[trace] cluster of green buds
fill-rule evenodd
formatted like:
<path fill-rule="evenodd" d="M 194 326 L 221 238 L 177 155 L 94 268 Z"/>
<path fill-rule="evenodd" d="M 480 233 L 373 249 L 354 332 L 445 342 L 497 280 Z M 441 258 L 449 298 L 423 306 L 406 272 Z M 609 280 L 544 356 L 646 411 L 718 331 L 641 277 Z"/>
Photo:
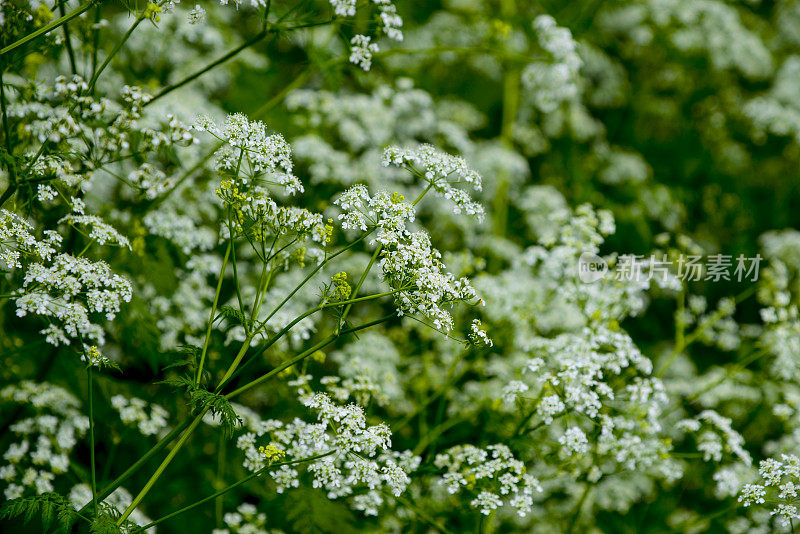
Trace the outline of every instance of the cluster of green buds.
<path fill-rule="evenodd" d="M 348 276 L 346 272 L 340 271 L 332 277 L 329 294 L 331 302 L 339 302 L 347 300 L 350 297 L 352 290 L 347 280 Z"/>

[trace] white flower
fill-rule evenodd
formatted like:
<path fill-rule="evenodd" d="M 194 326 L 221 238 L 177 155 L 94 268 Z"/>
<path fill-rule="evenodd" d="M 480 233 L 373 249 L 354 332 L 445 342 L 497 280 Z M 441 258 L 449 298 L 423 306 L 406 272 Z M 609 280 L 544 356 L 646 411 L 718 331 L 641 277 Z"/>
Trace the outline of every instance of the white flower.
<path fill-rule="evenodd" d="M 385 166 L 394 165 L 408 168 L 425 180 L 440 195 L 454 203 L 455 214 L 465 213 L 473 216 L 480 221 L 484 218 L 484 210 L 481 205 L 473 201 L 465 191 L 455 188 L 455 184 L 465 184 L 480 192 L 482 182 L 481 177 L 477 172 L 469 168 L 464 159 L 441 152 L 431 145 L 423 144 L 416 148 L 403 149 L 399 147 L 390 147 L 384 151 L 383 162 Z"/>
<path fill-rule="evenodd" d="M 565 433 L 559 438 L 559 442 L 564 446 L 564 450 L 567 455 L 578 454 L 585 454 L 588 450 L 588 440 L 584 432 L 578 426 L 574 426 L 567 429 Z"/>
<path fill-rule="evenodd" d="M 204 8 L 197 3 L 194 8 L 188 12 L 188 20 L 190 24 L 196 24 L 202 22 L 206 16 L 206 12 Z"/>
<path fill-rule="evenodd" d="M 349 61 L 366 71 L 370 70 L 372 58 L 373 54 L 379 51 L 378 45 L 371 42 L 371 37 L 363 35 L 356 35 L 350 40 L 351 48 L 351 52 L 349 57 Z"/>

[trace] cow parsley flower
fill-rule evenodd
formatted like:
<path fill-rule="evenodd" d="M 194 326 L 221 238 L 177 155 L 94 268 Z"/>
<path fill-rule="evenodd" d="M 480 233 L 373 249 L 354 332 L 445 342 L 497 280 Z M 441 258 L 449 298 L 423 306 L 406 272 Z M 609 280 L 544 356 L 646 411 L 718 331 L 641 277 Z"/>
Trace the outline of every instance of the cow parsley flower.
<path fill-rule="evenodd" d="M 89 428 L 89 420 L 81 411 L 80 401 L 67 391 L 53 384 L 25 381 L 0 389 L 0 403 L 18 405 L 34 412 L 30 416 L 15 421 L 9 428 L 10 444 L 3 455 L 3 461 L 0 467 L 0 478 L 6 485 L 4 491 L 6 499 L 17 498 L 31 492 L 38 494 L 53 491 L 53 481 L 68 471 L 70 454 Z"/>
<path fill-rule="evenodd" d="M 293 165 L 291 157 L 291 148 L 281 134 L 268 134 L 266 126 L 262 121 L 250 121 L 244 114 L 237 113 L 228 115 L 222 127 L 218 127 L 211 118 L 204 116 L 197 119 L 195 126 L 199 131 L 205 131 L 225 144 L 215 153 L 215 164 L 217 169 L 237 180 L 241 175 L 244 185 L 257 180 L 263 183 L 280 185 L 288 195 L 302 193 L 304 189 L 298 178 L 293 175 Z"/>
<path fill-rule="evenodd" d="M 474 319 L 471 324 L 470 328 L 469 339 L 475 344 L 483 344 L 492 347 L 493 345 L 493 340 L 489 338 L 485 330 L 483 329 L 481 321 L 478 319 Z"/>
<path fill-rule="evenodd" d="M 127 398 L 122 395 L 115 395 L 110 399 L 112 407 L 119 412 L 120 418 L 124 423 L 132 426 L 136 426 L 141 434 L 146 436 L 159 434 L 167 428 L 167 419 L 169 414 L 164 408 L 157 404 L 148 403 L 140 398 L 134 397 Z"/>
<path fill-rule="evenodd" d="M 354 36 L 350 41 L 351 47 L 351 52 L 349 57 L 349 61 L 366 71 L 370 70 L 373 54 L 379 51 L 378 45 L 371 42 L 372 38 L 371 37 L 359 34 Z"/>
<path fill-rule="evenodd" d="M 290 460 L 298 460 L 321 454 L 328 455 L 309 463 L 307 470 L 311 475 L 313 488 L 323 488 L 331 499 L 354 496 L 353 507 L 372 515 L 377 495 L 370 493 L 384 487 L 398 497 L 411 481 L 408 474 L 419 466 L 419 458 L 407 452 L 402 453 L 391 451 L 391 430 L 383 422 L 372 426 L 367 423 L 363 408 L 354 404 L 346 405 L 337 404 L 327 394 L 309 393 L 301 396 L 301 403 L 317 414 L 317 422 L 309 423 L 297 418 L 288 423 L 275 420 L 262 421 L 255 413 L 243 418 L 247 432 L 237 438 L 237 447 L 245 453 L 244 467 L 253 472 L 270 466 L 261 450 L 267 447 Z M 268 471 L 281 493 L 300 484 L 299 465 L 284 465 Z M 366 495 L 359 493 L 364 487 L 369 491 Z M 238 414 L 244 407 L 235 406 Z M 306 383 L 302 379 L 297 385 Z"/>
<path fill-rule="evenodd" d="M 85 258 L 77 258 L 67 254 L 59 254 L 48 267 L 41 263 L 33 263 L 27 269 L 23 282 L 24 294 L 16 298 L 17 315 L 21 317 L 30 314 L 40 316 L 51 322 L 51 327 L 41 332 L 48 334 L 48 342 L 57 345 L 64 343 L 69 339 L 91 341 L 98 345 L 102 345 L 105 337 L 102 328 L 90 319 L 90 313 L 104 314 L 106 319 L 113 321 L 123 302 L 129 302 L 132 296 L 132 288 L 130 282 L 121 276 L 113 273 L 104 261 L 93 262 Z"/>
<path fill-rule="evenodd" d="M 416 148 L 403 149 L 399 147 L 391 147 L 385 150 L 383 160 L 385 166 L 394 165 L 406 168 L 429 184 L 435 192 L 452 202 L 456 214 L 464 213 L 474 216 L 478 221 L 482 221 L 484 216 L 484 209 L 480 204 L 472 200 L 468 193 L 453 186 L 457 184 L 465 184 L 477 191 L 481 191 L 481 176 L 475 171 L 469 168 L 464 158 L 450 155 L 440 151 L 431 145 L 423 144 Z"/>
<path fill-rule="evenodd" d="M 779 459 L 769 458 L 760 462 L 758 472 L 761 479 L 758 483 L 748 483 L 741 487 L 738 500 L 745 507 L 767 504 L 771 515 L 778 515 L 784 525 L 788 525 L 792 520 L 800 518 L 797 513 L 797 493 L 800 486 L 800 458 L 792 454 L 782 454 Z"/>
<path fill-rule="evenodd" d="M 197 3 L 194 8 L 189 11 L 188 16 L 188 20 L 190 24 L 196 24 L 201 22 L 205 20 L 206 16 L 206 12 L 204 8 Z"/>
<path fill-rule="evenodd" d="M 563 450 L 566 456 L 570 456 L 574 454 L 584 454 L 588 452 L 588 440 L 585 433 L 578 426 L 574 426 L 567 429 L 565 433 L 559 438 L 559 443 L 563 445 Z"/>
<path fill-rule="evenodd" d="M 491 445 L 483 449 L 468 444 L 455 446 L 436 456 L 433 463 L 437 468 L 446 470 L 439 482 L 452 494 L 458 494 L 466 487 L 478 493 L 477 497 L 471 501 L 471 505 L 486 514 L 506 504 L 515 509 L 520 517 L 524 517 L 530 512 L 533 501 L 532 493 L 543 491 L 538 480 L 527 473 L 524 464 L 516 458 L 508 447 L 502 444 Z"/>
<path fill-rule="evenodd" d="M 59 220 L 59 223 L 65 223 L 73 226 L 77 228 L 84 227 L 88 229 L 88 237 L 100 245 L 104 245 L 109 243 L 130 249 L 131 247 L 128 238 L 119 233 L 117 230 L 97 216 L 91 215 L 82 215 L 70 214 Z"/>
<path fill-rule="evenodd" d="M 43 240 L 37 239 L 33 233 L 33 225 L 17 214 L 0 208 L 0 259 L 10 269 L 23 267 L 21 260 L 25 256 L 31 256 L 35 259 L 47 261 L 56 253 L 56 247 L 61 243 L 61 236 L 52 231 L 46 232 Z"/>
<path fill-rule="evenodd" d="M 366 231 L 374 226 L 377 230 L 375 240 L 384 245 L 397 244 L 406 233 L 406 223 L 414 221 L 415 215 L 414 207 L 404 201 L 403 196 L 398 193 L 379 192 L 372 197 L 365 186 L 359 184 L 347 189 L 334 203 L 342 209 L 343 213 L 338 216 L 343 229 Z"/>
<path fill-rule="evenodd" d="M 429 235 L 424 232 L 413 232 L 393 246 L 386 247 L 382 252 L 380 264 L 384 280 L 394 289 L 401 290 L 394 296 L 400 314 L 418 315 L 429 318 L 437 329 L 450 331 L 454 325 L 452 317 L 446 307 L 458 302 L 466 302 L 476 299 L 477 293 L 467 278 L 457 278 L 450 273 L 446 272 L 439 251 L 432 246 Z"/>

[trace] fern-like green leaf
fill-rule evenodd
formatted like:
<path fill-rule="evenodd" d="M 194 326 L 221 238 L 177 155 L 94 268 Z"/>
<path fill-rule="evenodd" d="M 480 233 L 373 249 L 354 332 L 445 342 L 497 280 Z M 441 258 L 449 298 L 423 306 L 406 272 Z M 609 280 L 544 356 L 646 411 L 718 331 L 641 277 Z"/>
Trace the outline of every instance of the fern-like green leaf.
<path fill-rule="evenodd" d="M 25 523 L 29 523 L 36 516 L 40 516 L 45 532 L 53 526 L 54 519 L 57 523 L 57 530 L 68 532 L 79 516 L 70 501 L 61 495 L 52 492 L 30 497 L 20 498 L 8 501 L 0 509 L 0 519 L 11 519 L 21 517 Z"/>
<path fill-rule="evenodd" d="M 218 318 L 224 317 L 237 324 L 242 325 L 246 325 L 248 321 L 247 317 L 240 310 L 228 305 L 229 306 L 222 306 L 219 310 Z"/>
<path fill-rule="evenodd" d="M 222 426 L 226 436 L 231 437 L 234 431 L 242 422 L 226 397 L 220 394 L 215 394 L 206 390 L 200 389 L 195 389 L 190 392 L 190 402 L 193 409 L 198 411 L 207 408 L 210 410 L 213 415 L 220 415 Z"/>
<path fill-rule="evenodd" d="M 105 513 L 100 513 L 93 519 L 89 528 L 90 534 L 122 534 L 123 530 L 116 523 L 116 519 L 112 515 Z"/>

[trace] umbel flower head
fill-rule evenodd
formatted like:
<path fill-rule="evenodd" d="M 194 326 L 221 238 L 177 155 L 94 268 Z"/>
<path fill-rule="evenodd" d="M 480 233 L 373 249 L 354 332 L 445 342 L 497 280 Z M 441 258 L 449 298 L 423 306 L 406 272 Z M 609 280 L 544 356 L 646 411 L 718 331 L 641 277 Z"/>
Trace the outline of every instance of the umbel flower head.
<path fill-rule="evenodd" d="M 404 202 L 402 195 L 383 192 L 371 196 L 364 185 L 356 185 L 344 192 L 335 202 L 344 212 L 338 216 L 344 229 L 376 230 L 376 241 L 381 244 L 380 263 L 384 281 L 396 291 L 395 298 L 399 314 L 416 315 L 430 319 L 436 329 L 450 331 L 453 327 L 453 320 L 447 308 L 457 302 L 466 302 L 476 299 L 477 294 L 467 278 L 457 278 L 446 270 L 439 251 L 433 247 L 428 234 L 424 231 L 412 232 L 406 228 L 406 223 L 414 220 L 415 213 L 413 205 Z"/>
<path fill-rule="evenodd" d="M 482 221 L 484 216 L 484 210 L 482 206 L 472 200 L 468 193 L 455 187 L 456 184 L 465 184 L 472 187 L 476 191 L 480 191 L 482 187 L 481 175 L 469 167 L 463 158 L 451 155 L 440 151 L 431 145 L 423 144 L 418 147 L 403 149 L 399 147 L 389 147 L 384 153 L 383 162 L 384 166 L 394 165 L 406 168 L 426 182 L 440 195 L 454 203 L 454 210 L 456 214 L 464 213 L 474 216 L 478 221 Z"/>
<path fill-rule="evenodd" d="M 260 121 L 250 121 L 244 114 L 237 113 L 228 115 L 223 126 L 219 128 L 210 117 L 204 116 L 197 119 L 195 129 L 209 133 L 224 144 L 215 154 L 215 167 L 224 174 L 247 184 L 257 181 L 282 186 L 287 194 L 303 193 L 303 187 L 298 178 L 293 175 L 293 165 L 291 157 L 291 148 L 281 134 L 268 134 L 266 125 Z"/>

